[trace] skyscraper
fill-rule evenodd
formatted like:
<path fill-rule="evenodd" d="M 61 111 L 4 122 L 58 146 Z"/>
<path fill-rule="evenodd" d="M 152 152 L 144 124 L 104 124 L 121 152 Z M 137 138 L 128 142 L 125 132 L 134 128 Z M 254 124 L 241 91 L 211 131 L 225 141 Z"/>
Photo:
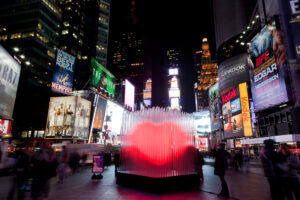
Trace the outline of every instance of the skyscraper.
<path fill-rule="evenodd" d="M 1 42 L 11 54 L 18 54 L 18 58 L 22 63 L 22 69 L 13 118 L 14 118 L 14 132 L 22 130 L 42 130 L 45 126 L 47 112 L 49 100 L 52 77 L 52 73 L 55 61 L 55 52 L 58 46 L 59 26 L 62 13 L 60 9 L 53 0 L 30 0 L 26 1 L 6 0 L 1 0 L 0 3 L 0 38 Z"/>
<path fill-rule="evenodd" d="M 209 44 L 207 38 L 203 38 L 202 43 L 202 50 L 200 51 L 196 51 L 194 55 L 194 64 L 197 76 L 197 84 L 195 84 L 196 107 L 197 112 L 198 111 L 208 108 L 209 104 L 208 97 L 208 91 L 211 86 L 217 81 L 217 66 L 216 62 L 212 59 L 210 52 Z"/>
<path fill-rule="evenodd" d="M 169 87 L 168 91 L 169 97 L 169 106 L 171 109 L 175 109 L 179 110 L 181 109 L 180 96 L 179 77 L 179 69 L 181 62 L 180 54 L 179 50 L 173 49 L 168 49 L 166 53 L 167 57 L 168 69 L 168 77 L 169 75 L 168 81 Z"/>

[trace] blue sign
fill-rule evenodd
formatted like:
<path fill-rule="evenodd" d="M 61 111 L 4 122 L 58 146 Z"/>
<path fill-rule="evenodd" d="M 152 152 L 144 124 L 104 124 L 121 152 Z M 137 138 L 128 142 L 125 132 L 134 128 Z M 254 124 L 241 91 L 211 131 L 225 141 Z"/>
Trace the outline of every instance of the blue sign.
<path fill-rule="evenodd" d="M 233 113 L 237 112 L 241 110 L 240 98 L 239 98 L 237 99 L 236 99 L 232 101 L 231 102 L 231 112 Z"/>
<path fill-rule="evenodd" d="M 72 94 L 73 80 L 75 65 L 75 57 L 57 48 L 56 63 L 53 73 L 52 90 L 58 92 L 65 94 L 70 95 Z"/>

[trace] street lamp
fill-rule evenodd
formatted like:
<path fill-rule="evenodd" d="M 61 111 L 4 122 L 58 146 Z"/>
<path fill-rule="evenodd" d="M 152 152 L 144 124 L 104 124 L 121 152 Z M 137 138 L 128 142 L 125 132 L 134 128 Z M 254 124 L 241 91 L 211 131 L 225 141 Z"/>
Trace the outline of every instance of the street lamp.
<path fill-rule="evenodd" d="M 15 52 L 19 52 L 19 48 L 18 47 L 14 47 L 13 49 Z"/>
<path fill-rule="evenodd" d="M 23 59 L 26 57 L 22 54 L 21 56 L 20 54 L 20 58 Z"/>
<path fill-rule="evenodd" d="M 31 63 L 29 61 L 26 61 L 25 63 L 28 67 Z"/>

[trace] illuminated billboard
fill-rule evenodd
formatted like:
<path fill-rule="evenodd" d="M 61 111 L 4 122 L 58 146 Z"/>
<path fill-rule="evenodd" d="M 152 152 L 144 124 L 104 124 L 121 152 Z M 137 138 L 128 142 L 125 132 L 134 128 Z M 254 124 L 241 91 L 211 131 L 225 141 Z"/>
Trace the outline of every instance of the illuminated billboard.
<path fill-rule="evenodd" d="M 169 91 L 169 97 L 172 98 L 179 98 L 180 96 L 180 90 L 177 88 L 170 88 Z"/>
<path fill-rule="evenodd" d="M 107 133 L 109 137 L 113 142 L 113 144 L 118 144 L 118 141 L 114 141 L 113 139 L 117 138 L 117 135 L 120 135 L 121 128 L 123 116 L 124 108 L 121 106 L 113 102 L 108 100 L 107 102 L 106 113 L 105 111 L 104 126 L 108 127 L 107 128 Z"/>
<path fill-rule="evenodd" d="M 196 136 L 195 139 L 195 147 L 198 149 L 207 150 L 208 146 L 208 138 L 206 137 L 200 137 Z"/>
<path fill-rule="evenodd" d="M 75 65 L 75 57 L 59 49 L 57 49 L 56 60 L 56 64 L 54 68 L 52 85 L 52 89 L 53 91 L 65 94 L 70 95 L 72 94 L 73 80 Z"/>
<path fill-rule="evenodd" d="M 210 107 L 211 125 L 211 129 L 214 130 L 218 130 L 219 128 L 220 121 L 219 120 L 219 86 L 217 82 L 216 84 L 212 86 L 209 90 L 209 103 Z"/>
<path fill-rule="evenodd" d="M 98 97 L 97 107 L 96 108 L 96 112 L 94 120 L 93 127 L 95 129 L 102 129 L 104 120 L 104 117 L 106 109 L 107 101 L 104 99 L 100 97 Z"/>
<path fill-rule="evenodd" d="M 13 114 L 14 107 L 16 95 L 18 87 L 19 79 L 20 75 L 21 67 L 9 54 L 0 44 L 0 115 L 2 118 L 11 119 Z"/>
<path fill-rule="evenodd" d="M 125 96 L 124 103 L 125 107 L 132 111 L 134 111 L 134 106 L 135 98 L 134 100 L 135 94 L 135 88 L 126 78 L 124 82 L 125 86 Z"/>
<path fill-rule="evenodd" d="M 115 94 L 115 76 L 108 70 L 102 65 L 93 57 L 91 59 L 91 77 L 92 77 L 90 82 L 91 88 L 92 88 L 98 92 L 99 92 L 102 90 L 107 91 L 110 95 L 114 96 Z"/>
<path fill-rule="evenodd" d="M 206 134 L 211 133 L 211 126 L 210 115 L 210 111 L 206 110 L 208 111 L 195 112 L 193 113 L 194 119 L 194 128 L 198 134 Z"/>
<path fill-rule="evenodd" d="M 72 137 L 76 138 L 87 139 L 89 128 L 90 116 L 91 102 L 80 97 L 70 96 L 65 97 L 51 97 L 50 99 L 46 129 L 46 137 L 49 138 L 72 138 Z"/>
<path fill-rule="evenodd" d="M 170 77 L 172 75 L 178 75 L 179 73 L 179 72 L 178 68 L 171 68 L 169 69 L 169 73 Z"/>
<path fill-rule="evenodd" d="M 253 135 L 251 118 L 248 93 L 247 83 L 242 83 L 235 87 L 229 88 L 225 94 L 221 97 L 222 103 L 222 109 L 224 132 L 225 138 L 233 138 L 240 137 L 244 136 L 249 137 Z"/>
<path fill-rule="evenodd" d="M 12 121 L 10 120 L 6 120 L 0 119 L 0 135 L 3 134 L 11 133 Z"/>
<path fill-rule="evenodd" d="M 288 95 L 285 82 L 285 78 L 287 75 L 287 59 L 283 39 L 282 33 L 276 28 L 275 22 L 274 22 L 264 27 L 251 41 L 248 52 L 251 53 L 251 59 L 247 59 L 251 70 L 251 82 L 252 96 L 255 110 L 257 111 L 269 108 L 280 104 L 288 101 Z"/>

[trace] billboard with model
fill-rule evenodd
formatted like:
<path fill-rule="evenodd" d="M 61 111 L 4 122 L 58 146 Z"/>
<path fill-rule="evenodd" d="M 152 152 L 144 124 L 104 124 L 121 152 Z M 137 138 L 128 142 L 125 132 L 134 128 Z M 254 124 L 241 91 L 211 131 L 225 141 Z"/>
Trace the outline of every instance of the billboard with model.
<path fill-rule="evenodd" d="M 59 49 L 57 49 L 56 60 L 56 64 L 54 68 L 53 74 L 52 89 L 53 91 L 69 95 L 72 95 L 73 79 L 75 67 L 75 57 Z"/>
<path fill-rule="evenodd" d="M 3 118 L 7 119 L 11 119 L 13 113 L 16 95 L 18 86 L 21 68 L 21 67 L 0 44 L 0 116 Z"/>
<path fill-rule="evenodd" d="M 80 97 L 70 96 L 64 97 L 51 97 L 50 100 L 46 128 L 46 132 L 45 137 L 50 138 L 71 138 L 73 137 L 85 139 L 87 138 L 89 125 L 90 115 L 91 102 Z"/>
<path fill-rule="evenodd" d="M 101 91 L 101 89 L 108 92 L 110 94 L 108 95 L 114 96 L 115 94 L 115 76 L 111 74 L 109 70 L 108 70 L 102 65 L 93 57 L 91 59 L 91 74 L 92 78 L 90 82 L 91 87 L 95 89 L 97 92 Z"/>
<path fill-rule="evenodd" d="M 248 63 L 250 68 L 251 76 L 251 82 L 252 96 L 255 110 L 257 111 L 269 108 L 280 104 L 289 101 L 285 80 L 287 73 L 287 59 L 281 31 L 278 30 L 274 21 L 273 21 L 262 29 L 256 36 L 252 39 L 248 49 L 249 55 Z"/>

